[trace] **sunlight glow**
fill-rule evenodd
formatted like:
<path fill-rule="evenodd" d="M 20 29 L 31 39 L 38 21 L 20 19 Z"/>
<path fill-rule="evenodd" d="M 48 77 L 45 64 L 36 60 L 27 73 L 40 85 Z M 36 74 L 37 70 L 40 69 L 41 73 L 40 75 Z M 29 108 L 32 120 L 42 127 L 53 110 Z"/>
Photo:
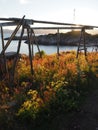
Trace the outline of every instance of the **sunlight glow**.
<path fill-rule="evenodd" d="M 96 12 L 95 11 L 90 9 L 91 8 L 87 9 L 88 8 L 84 9 L 86 8 L 78 10 L 77 9 L 76 14 L 75 23 L 79 24 L 88 25 L 93 25 L 91 26 L 96 25 L 98 25 L 98 19 L 96 19 Z"/>
<path fill-rule="evenodd" d="M 26 4 L 30 2 L 30 0 L 20 0 L 20 4 Z"/>

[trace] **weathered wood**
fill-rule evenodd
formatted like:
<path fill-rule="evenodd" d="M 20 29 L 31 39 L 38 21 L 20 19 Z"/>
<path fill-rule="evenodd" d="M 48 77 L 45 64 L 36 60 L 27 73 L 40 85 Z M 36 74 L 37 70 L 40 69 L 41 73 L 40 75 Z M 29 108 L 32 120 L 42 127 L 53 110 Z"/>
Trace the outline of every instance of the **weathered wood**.
<path fill-rule="evenodd" d="M 39 46 L 37 41 L 36 38 L 35 34 L 33 29 L 32 28 L 32 32 L 34 36 L 33 39 L 34 37 L 34 41 L 37 46 L 38 51 L 40 55 L 40 57 L 42 57 L 41 54 Z"/>
<path fill-rule="evenodd" d="M 9 21 L 13 23 L 17 23 L 22 19 L 20 18 L 0 18 L 0 21 Z M 24 19 L 25 23 L 28 24 L 32 25 L 33 24 L 33 20 L 31 19 Z M 24 15 L 24 17 L 25 17 L 25 16 Z M 10 23 L 9 22 L 9 24 L 10 24 Z"/>
<path fill-rule="evenodd" d="M 31 27 L 30 30 L 30 40 L 31 50 L 32 60 L 34 57 L 33 45 L 34 39 L 32 35 L 33 33 Z"/>
<path fill-rule="evenodd" d="M 5 56 L 5 58 L 10 57 L 12 57 L 14 55 L 15 60 L 13 66 L 11 76 L 12 77 L 11 80 L 14 78 L 14 74 L 17 60 L 18 60 L 19 53 L 21 45 L 21 41 L 23 40 L 24 29 L 26 29 L 27 33 L 28 48 L 29 52 L 29 56 L 31 72 L 33 75 L 33 65 L 32 61 L 33 51 L 33 40 L 37 46 L 38 50 L 40 54 L 41 57 L 41 55 L 38 43 L 37 43 L 35 35 L 34 30 L 39 29 L 39 30 L 41 29 L 45 30 L 45 29 L 49 30 L 47 29 L 53 29 L 57 30 L 57 35 L 58 33 L 57 38 L 58 39 L 57 46 L 57 53 L 59 56 L 59 47 L 60 37 L 59 30 L 62 29 L 72 29 L 70 30 L 75 29 L 79 29 L 81 30 L 81 34 L 80 41 L 80 43 L 82 39 L 82 35 L 83 37 L 83 47 L 82 45 L 85 55 L 86 55 L 85 37 L 85 32 L 86 28 L 88 30 L 95 28 L 98 28 L 98 26 L 83 25 L 79 24 L 78 25 L 76 24 L 68 23 L 56 22 L 48 21 L 44 21 L 29 19 L 25 19 L 25 17 L 24 15 L 22 19 L 20 18 L 0 18 L 1 35 L 2 43 L 2 50 L 0 56 Z M 11 41 L 15 39 L 15 36 L 18 31 L 19 30 L 22 25 L 22 29 L 20 37 L 17 39 L 19 40 L 18 45 L 17 52 L 15 54 L 10 52 L 11 53 L 7 54 L 5 52 L 8 46 L 10 45 Z M 3 31 L 2 26 L 16 26 L 16 27 L 11 36 L 8 40 L 5 46 L 4 45 Z M 57 26 L 51 27 L 31 27 L 29 26 L 34 24 L 35 23 L 46 24 L 55 25 Z M 80 45 L 81 43 L 80 44 L 79 42 L 78 51 L 79 52 L 81 50 Z M 78 54 L 77 52 L 77 56 L 78 58 Z M 4 64 L 6 64 L 5 62 Z M 4 22 L 1 22 L 2 21 Z"/>
<path fill-rule="evenodd" d="M 3 30 L 2 26 L 1 25 L 1 33 L 2 45 L 2 51 L 4 48 L 4 41 Z"/>
<path fill-rule="evenodd" d="M 34 19 L 24 19 L 27 24 L 31 25 L 35 23 L 41 23 L 41 24 L 66 25 L 66 26 L 74 26 L 77 27 L 78 26 L 78 27 L 85 27 L 85 29 L 98 28 L 98 26 L 92 26 L 92 25 L 82 25 L 82 24 L 64 23 L 65 22 L 41 21 L 41 20 L 34 20 Z M 16 23 L 19 22 L 21 20 L 21 18 L 0 18 L 0 21 L 9 21 L 13 23 L 9 23 L 9 24 L 12 24 L 13 25 L 14 23 L 13 22 L 14 22 Z M 6 25 L 6 23 L 3 24 Z M 8 23 L 7 23 L 8 24 Z M 3 26 L 3 25 L 2 26 Z M 9 25 L 8 26 L 9 26 Z"/>
<path fill-rule="evenodd" d="M 79 52 L 82 50 L 84 50 L 85 57 L 87 54 L 87 49 L 85 43 L 86 45 L 85 39 L 86 41 L 85 36 L 85 28 L 82 28 L 81 30 L 80 41 L 78 45 L 77 53 L 76 57 L 78 58 Z"/>
<path fill-rule="evenodd" d="M 61 25 L 74 26 L 78 27 L 77 26 L 88 28 L 90 27 L 93 28 L 98 28 L 98 26 L 85 25 L 79 24 L 67 23 L 57 22 L 45 21 L 33 20 L 33 23 L 37 23 L 48 24 Z"/>
<path fill-rule="evenodd" d="M 30 27 L 28 25 L 27 30 L 28 42 L 29 55 L 30 63 L 31 70 L 31 74 L 33 74 L 33 70 L 32 57 L 31 49 L 31 45 L 30 41 L 31 43 L 30 38 L 30 32 L 29 34 L 30 30 Z"/>
<path fill-rule="evenodd" d="M 17 50 L 15 58 L 12 69 L 12 77 L 14 81 L 15 70 L 18 58 L 19 58 L 19 54 L 21 45 L 22 38 L 24 33 L 24 25 L 23 25 L 20 37 Z"/>
<path fill-rule="evenodd" d="M 18 24 L 15 22 L 6 22 L 4 23 L 0 23 L 0 27 L 3 26 L 16 26 Z"/>
<path fill-rule="evenodd" d="M 59 48 L 60 38 L 59 29 L 57 29 L 57 40 L 58 38 L 57 47 L 57 53 L 59 57 Z"/>
<path fill-rule="evenodd" d="M 20 36 L 16 36 L 11 40 L 20 40 Z M 27 36 L 23 36 L 22 39 L 23 40 L 27 40 Z M 5 40 L 9 40 L 10 37 L 6 37 L 6 38 L 3 39 Z"/>
<path fill-rule="evenodd" d="M 5 53 L 3 53 L 3 57 L 4 67 L 5 74 L 7 72 L 7 68 L 6 59 Z M 4 42 L 3 29 L 1 25 L 1 33 L 2 45 L 2 51 L 4 48 Z"/>
<path fill-rule="evenodd" d="M 32 27 L 33 30 L 39 30 L 43 29 L 46 30 L 50 30 L 51 28 L 51 30 L 64 29 L 82 29 L 84 27 L 78 27 L 80 26 L 76 27 L 75 26 L 73 27 L 68 27 L 62 26 L 64 27 Z M 85 29 L 90 30 L 94 29 L 92 28 L 94 27 L 85 27 Z"/>
<path fill-rule="evenodd" d="M 8 41 L 4 47 L 4 48 L 1 52 L 1 54 L 3 54 L 11 42 L 12 40 L 15 36 L 17 32 L 21 26 L 24 19 L 24 15 L 23 17 L 19 22 L 16 28 L 12 34 Z"/>

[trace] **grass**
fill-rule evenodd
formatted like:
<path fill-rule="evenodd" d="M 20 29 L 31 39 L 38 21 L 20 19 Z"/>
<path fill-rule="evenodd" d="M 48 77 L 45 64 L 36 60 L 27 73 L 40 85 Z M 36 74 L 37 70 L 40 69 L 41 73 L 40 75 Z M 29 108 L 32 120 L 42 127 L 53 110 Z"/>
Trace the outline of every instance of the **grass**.
<path fill-rule="evenodd" d="M 91 91 L 97 88 L 98 78 L 98 53 L 96 52 L 88 53 L 86 59 L 82 53 L 80 54 L 78 59 L 76 59 L 76 52 L 72 51 L 70 52 L 62 52 L 59 57 L 59 60 L 56 55 L 57 54 L 51 55 L 45 55 L 45 53 L 43 53 L 42 58 L 39 57 L 37 52 L 37 54 L 34 58 L 33 64 L 34 70 L 34 75 L 31 75 L 30 70 L 30 66 L 28 58 L 29 57 L 23 58 L 19 61 L 18 60 L 17 67 L 15 73 L 15 77 L 14 86 L 13 88 L 9 86 L 8 79 L 8 75 L 5 75 L 5 78 L 0 81 L 0 127 L 3 130 L 7 129 L 8 130 L 13 128 L 14 125 L 14 130 L 20 129 L 20 130 L 24 129 L 45 130 L 60 130 L 67 127 L 68 122 L 70 118 L 75 115 L 72 113 L 79 111 L 80 108 L 84 101 L 84 100 Z M 9 63 L 10 69 L 11 67 L 11 63 Z"/>

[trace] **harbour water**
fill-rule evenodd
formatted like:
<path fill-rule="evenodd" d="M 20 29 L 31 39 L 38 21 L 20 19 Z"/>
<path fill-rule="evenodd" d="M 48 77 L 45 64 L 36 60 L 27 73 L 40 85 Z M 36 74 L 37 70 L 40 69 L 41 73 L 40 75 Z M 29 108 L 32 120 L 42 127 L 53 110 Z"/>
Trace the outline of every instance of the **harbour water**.
<path fill-rule="evenodd" d="M 57 52 L 57 46 L 51 46 L 53 45 L 49 46 L 39 45 L 40 50 L 42 50 L 47 54 L 52 54 Z M 18 47 L 17 41 L 15 41 L 11 42 L 11 43 L 7 49 L 6 52 L 10 52 L 11 51 L 16 52 L 17 50 L 17 45 Z M 75 50 L 76 51 L 78 47 L 76 46 L 60 46 L 59 49 L 60 53 L 62 51 L 68 51 Z M 28 52 L 28 45 L 26 44 L 22 41 L 21 48 L 20 49 L 20 53 L 23 54 L 28 54 L 26 55 L 30 54 Z M 36 45 L 34 45 L 34 53 L 38 52 L 38 49 Z M 87 49 L 90 53 L 92 51 L 93 47 L 88 47 Z M 0 42 L 0 53 L 2 49 L 2 44 Z"/>
<path fill-rule="evenodd" d="M 47 54 L 52 54 L 57 52 L 57 46 L 50 45 L 52 46 L 39 45 L 40 50 L 42 50 Z M 13 51 L 16 52 L 17 51 L 18 41 L 12 41 L 8 47 L 6 51 L 7 52 Z M 25 42 L 24 44 L 25 41 L 22 41 L 20 51 L 21 54 L 28 54 L 26 55 L 30 54 L 28 52 L 28 46 Z M 76 51 L 77 50 L 77 46 L 60 46 L 59 49 L 59 51 L 66 51 L 75 50 Z M 33 46 L 34 50 L 34 53 L 38 52 L 37 46 L 35 45 Z M 2 46 L 1 37 L 0 40 L 0 53 L 2 50 Z M 88 47 L 87 50 L 87 51 L 91 52 L 93 48 L 92 47 Z M 8 41 L 4 41 L 6 45 L 6 43 Z"/>

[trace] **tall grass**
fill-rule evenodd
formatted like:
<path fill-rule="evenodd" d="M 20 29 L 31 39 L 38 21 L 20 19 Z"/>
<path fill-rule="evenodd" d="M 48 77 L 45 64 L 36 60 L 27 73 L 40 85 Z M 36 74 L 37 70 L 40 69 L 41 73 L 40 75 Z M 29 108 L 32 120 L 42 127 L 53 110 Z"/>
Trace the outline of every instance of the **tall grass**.
<path fill-rule="evenodd" d="M 36 55 L 35 56 L 33 62 L 34 71 L 34 75 L 31 75 L 30 70 L 30 66 L 28 58 L 23 58 L 18 62 L 15 74 L 14 88 L 10 88 L 8 85 L 6 80 L 1 80 L 0 83 L 0 109 L 3 109 L 3 113 L 0 113 L 0 115 L 4 114 L 5 115 L 11 117 L 10 121 L 12 121 L 16 125 L 18 121 L 23 123 L 24 124 L 20 127 L 25 127 L 25 123 L 28 122 L 28 129 L 35 128 L 37 129 L 37 126 L 41 126 L 48 125 L 46 122 L 45 124 L 46 120 L 49 124 L 53 119 L 61 114 L 65 114 L 66 115 L 70 112 L 77 111 L 81 105 L 84 100 L 84 97 L 87 96 L 90 91 L 97 87 L 96 85 L 98 82 L 98 53 L 96 52 L 88 53 L 87 57 L 86 57 L 82 54 L 81 53 L 78 59 L 76 59 L 76 52 L 72 51 L 73 52 L 62 52 L 59 57 L 59 60 L 56 55 L 45 55 L 45 53 L 42 54 L 44 54 L 41 58 Z M 4 120 L 2 118 L 3 116 L 0 116 L 1 125 Z M 9 121 L 5 122 L 10 128 Z M 8 107 L 1 107 L 5 105 Z M 12 102 L 14 102 L 14 107 L 12 103 Z M 11 104 L 9 107 L 9 103 Z"/>

